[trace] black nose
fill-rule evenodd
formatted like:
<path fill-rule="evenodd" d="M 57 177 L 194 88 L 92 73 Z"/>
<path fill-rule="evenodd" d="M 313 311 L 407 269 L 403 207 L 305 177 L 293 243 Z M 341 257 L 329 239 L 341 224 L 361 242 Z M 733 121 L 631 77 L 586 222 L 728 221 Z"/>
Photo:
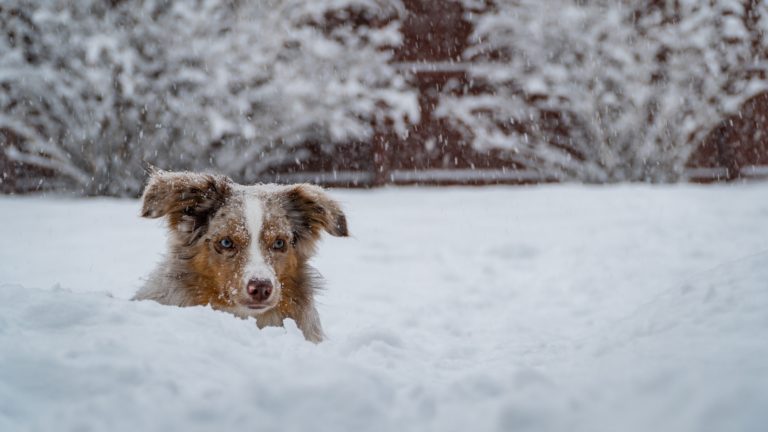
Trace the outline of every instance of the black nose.
<path fill-rule="evenodd" d="M 256 301 L 261 302 L 266 301 L 270 296 L 272 292 L 273 287 L 271 281 L 267 279 L 254 279 L 249 279 L 247 286 L 247 291 Z"/>

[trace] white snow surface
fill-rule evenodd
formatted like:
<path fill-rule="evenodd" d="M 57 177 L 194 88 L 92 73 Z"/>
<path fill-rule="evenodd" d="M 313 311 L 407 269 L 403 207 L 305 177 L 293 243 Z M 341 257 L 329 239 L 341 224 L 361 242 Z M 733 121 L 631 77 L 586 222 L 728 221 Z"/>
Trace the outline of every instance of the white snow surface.
<path fill-rule="evenodd" d="M 139 203 L 135 200 L 4 197 L 0 206 L 0 431 L 300 431 L 368 430 L 373 431 L 765 431 L 768 416 L 768 183 L 722 186 L 558 186 L 426 189 L 416 188 L 332 192 L 345 206 L 353 239 L 325 238 L 313 263 L 326 277 L 326 289 L 319 297 L 319 311 L 329 339 L 318 345 L 306 342 L 291 321 L 283 328 L 258 329 L 255 323 L 204 307 L 179 308 L 129 300 L 165 249 L 163 224 L 139 218 Z"/>

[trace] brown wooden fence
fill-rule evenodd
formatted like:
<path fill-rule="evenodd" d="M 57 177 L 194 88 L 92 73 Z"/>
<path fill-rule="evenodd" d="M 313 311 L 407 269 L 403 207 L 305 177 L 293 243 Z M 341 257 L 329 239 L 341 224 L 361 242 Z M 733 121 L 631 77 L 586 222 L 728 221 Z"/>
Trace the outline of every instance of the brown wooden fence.
<path fill-rule="evenodd" d="M 740 109 L 739 114 L 728 117 L 712 130 L 705 141 L 692 156 L 688 165 L 689 175 L 693 181 L 707 182 L 723 180 L 750 179 L 758 178 L 763 179 L 768 178 L 768 93 L 762 93 L 746 101 Z"/>

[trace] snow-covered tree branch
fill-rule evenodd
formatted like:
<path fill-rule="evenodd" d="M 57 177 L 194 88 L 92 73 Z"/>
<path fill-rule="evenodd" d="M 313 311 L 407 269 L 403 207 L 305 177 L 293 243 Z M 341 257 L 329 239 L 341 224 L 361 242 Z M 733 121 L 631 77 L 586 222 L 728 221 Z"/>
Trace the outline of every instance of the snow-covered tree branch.
<path fill-rule="evenodd" d="M 476 64 L 471 70 L 472 78 L 491 90 L 473 94 L 444 98 L 437 112 L 463 129 L 476 148 L 508 148 L 510 159 L 559 178 L 601 182 L 626 180 L 667 181 L 682 178 L 687 158 L 710 130 L 729 113 L 735 112 L 746 99 L 767 88 L 765 77 L 768 13 L 765 2 L 731 0 L 638 2 L 614 0 L 572 1 L 500 0 L 494 3 L 490 13 L 475 15 L 474 47 L 464 54 Z"/>
<path fill-rule="evenodd" d="M 390 48 L 401 42 L 397 19 L 403 8 L 398 2 L 373 0 L 327 0 L 308 2 L 298 0 L 165 2 L 157 0 L 106 2 L 98 0 L 41 2 L 14 0 L 0 5 L 0 23 L 7 33 L 0 38 L 0 127 L 20 138 L 17 143 L 1 143 L 7 158 L 51 169 L 71 188 L 86 193 L 127 194 L 140 190 L 144 162 L 175 169 L 214 169 L 244 180 L 252 180 L 271 164 L 289 155 L 291 147 L 311 139 L 331 143 L 370 137 L 377 122 L 390 121 L 401 131 L 419 116 L 415 95 L 389 64 Z M 338 14 L 358 14 L 378 23 L 377 27 L 353 21 L 328 22 Z"/>

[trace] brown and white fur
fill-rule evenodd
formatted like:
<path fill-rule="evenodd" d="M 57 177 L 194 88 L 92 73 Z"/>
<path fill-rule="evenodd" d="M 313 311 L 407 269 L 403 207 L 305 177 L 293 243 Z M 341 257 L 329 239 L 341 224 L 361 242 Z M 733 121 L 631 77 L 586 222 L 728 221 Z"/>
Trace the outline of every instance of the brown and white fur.
<path fill-rule="evenodd" d="M 346 218 L 339 206 L 318 186 L 303 184 L 285 186 L 268 184 L 246 186 L 237 184 L 225 176 L 184 172 L 170 172 L 154 170 L 151 174 L 143 195 L 142 217 L 151 218 L 166 217 L 170 231 L 168 254 L 149 277 L 145 286 L 136 294 L 135 299 L 151 299 L 163 304 L 180 306 L 209 305 L 213 308 L 230 312 L 239 317 L 254 317 L 259 327 L 281 326 L 286 318 L 294 319 L 308 341 L 319 342 L 323 337 L 321 323 L 313 300 L 318 280 L 308 261 L 315 252 L 317 242 L 323 230 L 335 236 L 348 236 Z"/>

